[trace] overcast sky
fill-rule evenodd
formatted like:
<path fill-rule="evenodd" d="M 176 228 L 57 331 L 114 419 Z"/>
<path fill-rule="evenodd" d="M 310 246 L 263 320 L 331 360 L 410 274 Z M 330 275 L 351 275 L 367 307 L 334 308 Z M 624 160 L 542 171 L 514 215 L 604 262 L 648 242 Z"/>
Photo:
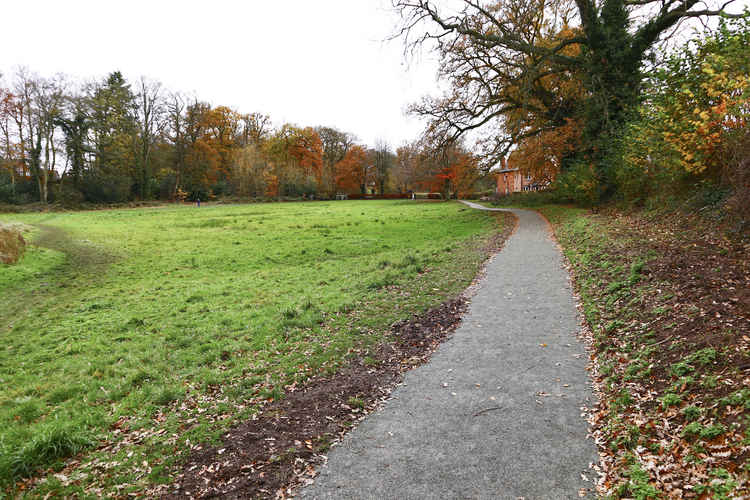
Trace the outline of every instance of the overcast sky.
<path fill-rule="evenodd" d="M 104 0 L 5 0 L 2 8 L 3 26 L 0 30 L 3 50 L 0 71 L 9 76 L 19 64 L 46 77 L 61 71 L 75 79 L 101 79 L 113 70 L 121 70 L 132 83 L 142 75 L 160 81 L 169 89 L 195 93 L 199 98 L 215 105 L 226 105 L 242 112 L 269 113 L 277 126 L 287 121 L 302 126 L 328 125 L 350 132 L 371 146 L 380 137 L 395 147 L 418 136 L 423 126 L 418 120 L 404 115 L 405 107 L 425 94 L 438 92 L 435 77 L 437 63 L 429 58 L 404 60 L 402 41 L 384 42 L 394 31 L 398 18 L 389 9 L 389 0 L 182 0 L 129 0 L 123 3 Z M 750 0 L 738 0 L 733 10 L 741 10 Z"/>
<path fill-rule="evenodd" d="M 385 0 L 307 0 L 261 1 L 224 0 L 182 1 L 162 0 L 115 2 L 96 0 L 11 0 L 3 2 L 2 15 L 7 21 L 0 31 L 3 49 L 0 71 L 8 77 L 19 64 L 46 77 L 61 71 L 75 79 L 99 79 L 118 69 L 132 82 L 142 75 L 162 82 L 168 89 L 190 92 L 215 105 L 226 105 L 245 113 L 259 111 L 270 114 L 275 124 L 290 122 L 302 126 L 328 125 L 350 132 L 371 146 L 379 137 L 396 146 L 419 135 L 421 123 L 404 115 L 404 107 L 424 94 L 436 92 L 436 63 L 427 59 L 405 61 L 402 41 L 384 42 L 393 32 L 398 19 Z"/>

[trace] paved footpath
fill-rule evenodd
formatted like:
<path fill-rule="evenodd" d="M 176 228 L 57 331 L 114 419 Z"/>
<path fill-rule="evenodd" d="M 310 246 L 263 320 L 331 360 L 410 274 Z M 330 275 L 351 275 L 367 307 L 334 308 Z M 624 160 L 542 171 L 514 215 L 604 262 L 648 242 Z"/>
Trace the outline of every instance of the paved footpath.
<path fill-rule="evenodd" d="M 587 436 L 587 424 L 581 415 L 581 406 L 591 406 L 592 398 L 584 348 L 577 340 L 578 322 L 569 281 L 559 252 L 542 217 L 533 211 L 511 210 L 519 219 L 519 226 L 502 251 L 492 259 L 459 329 L 435 353 L 430 362 L 407 373 L 403 384 L 395 389 L 383 408 L 368 417 L 333 450 L 315 483 L 299 492 L 299 498 L 375 499 L 577 499 L 581 488 L 593 488 L 593 483 L 582 480 L 582 473 L 593 479 L 588 463 L 598 461 L 595 445 Z M 467 202 L 472 208 L 484 208 Z"/>

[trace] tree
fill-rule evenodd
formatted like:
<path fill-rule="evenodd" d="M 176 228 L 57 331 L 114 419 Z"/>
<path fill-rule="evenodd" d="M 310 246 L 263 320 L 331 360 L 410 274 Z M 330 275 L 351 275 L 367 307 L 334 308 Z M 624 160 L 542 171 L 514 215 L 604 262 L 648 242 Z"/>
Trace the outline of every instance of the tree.
<path fill-rule="evenodd" d="M 322 171 L 323 163 L 323 148 L 321 139 L 317 132 L 311 127 L 301 129 L 296 129 L 294 136 L 294 142 L 292 150 L 292 157 L 304 178 L 309 179 L 314 179 L 317 189 L 321 186 Z"/>
<path fill-rule="evenodd" d="M 373 159 L 375 181 L 379 189 L 379 192 L 382 196 L 385 192 L 385 186 L 388 180 L 388 177 L 394 163 L 394 154 L 391 152 L 390 147 L 385 140 L 377 139 L 375 148 L 372 153 Z"/>
<path fill-rule="evenodd" d="M 243 124 L 243 134 L 242 146 L 253 145 L 259 147 L 266 138 L 271 128 L 271 121 L 269 116 L 261 113 L 249 113 L 241 116 Z"/>
<path fill-rule="evenodd" d="M 336 166 L 340 161 L 342 161 L 349 150 L 355 143 L 356 139 L 352 134 L 330 127 L 318 126 L 315 129 L 321 140 L 322 144 L 322 157 L 323 163 L 322 184 L 321 189 L 331 195 L 335 188 Z"/>
<path fill-rule="evenodd" d="M 290 124 L 284 124 L 265 142 L 265 153 L 272 167 L 272 177 L 279 188 L 276 196 L 284 195 L 288 196 L 311 195 L 319 191 L 321 185 L 323 161 L 323 148 L 321 138 L 314 129 L 309 127 L 303 129 Z"/>
<path fill-rule="evenodd" d="M 373 180 L 372 171 L 372 166 L 369 161 L 367 152 L 361 145 L 354 145 L 348 149 L 343 159 L 336 164 L 336 184 L 338 190 L 349 193 L 358 192 L 361 194 L 366 194 L 367 185 Z"/>
<path fill-rule="evenodd" d="M 17 109 L 17 105 L 15 97 L 8 89 L 0 88 L 0 133 L 2 133 L 2 155 L 0 158 L 3 168 L 8 172 L 11 182 L 11 196 L 15 197 L 16 193 L 16 177 L 19 163 L 18 156 L 18 145 L 16 142 L 13 127 L 14 117 Z"/>
<path fill-rule="evenodd" d="M 118 184 L 127 179 L 132 179 L 132 167 L 134 163 L 135 152 L 134 139 L 137 135 L 138 126 L 136 119 L 136 99 L 129 85 L 119 71 L 114 71 L 103 82 L 93 85 L 89 90 L 89 102 L 94 154 L 93 175 L 104 176 L 110 179 L 118 179 Z"/>
<path fill-rule="evenodd" d="M 145 199 L 150 196 L 148 186 L 153 175 L 151 163 L 152 152 L 157 139 L 167 124 L 164 118 L 165 112 L 165 107 L 161 92 L 161 83 L 150 81 L 144 77 L 140 78 L 136 95 L 137 106 L 135 111 L 136 121 L 138 128 L 134 142 L 136 146 L 136 171 L 135 182 L 141 199 Z"/>
<path fill-rule="evenodd" d="M 185 114 L 187 103 L 186 97 L 178 92 L 172 92 L 166 102 L 166 128 L 167 132 L 166 137 L 172 147 L 174 179 L 170 191 L 169 199 L 175 199 L 177 192 L 181 189 L 185 170 L 187 146 L 186 133 L 186 118 Z"/>
<path fill-rule="evenodd" d="M 396 191 L 400 193 L 416 189 L 418 179 L 417 170 L 417 166 L 419 155 L 419 143 L 416 141 L 411 143 L 405 143 L 397 149 L 395 164 L 390 177 Z"/>
<path fill-rule="evenodd" d="M 268 183 L 271 173 L 268 169 L 268 165 L 261 151 L 256 145 L 251 144 L 235 151 L 232 167 L 231 176 L 231 182 L 234 194 L 245 197 L 257 197 L 265 194 L 268 187 Z"/>
<path fill-rule="evenodd" d="M 428 41 L 434 43 L 442 58 L 441 76 L 448 79 L 451 89 L 442 97 L 424 99 L 411 110 L 431 120 L 427 133 L 446 144 L 471 131 L 481 131 L 485 168 L 493 165 L 523 139 L 566 125 L 569 119 L 583 119 L 583 135 L 574 155 L 578 161 L 587 161 L 594 165 L 598 177 L 605 189 L 611 187 L 605 161 L 637 107 L 643 75 L 642 67 L 651 50 L 669 30 L 676 28 L 685 19 L 724 15 L 730 0 L 719 6 L 706 8 L 706 3 L 692 0 L 539 0 L 531 2 L 496 0 L 490 3 L 477 0 L 463 0 L 463 8 L 453 14 L 427 0 L 393 0 L 393 4 L 402 14 L 403 23 L 399 33 L 412 48 Z M 544 86 L 544 80 L 552 75 L 567 78 L 580 78 L 586 93 L 579 99 L 568 99 Z M 513 123 L 508 114 L 515 111 L 535 113 L 545 118 L 540 124 Z M 571 47 L 577 47 L 577 54 L 565 53 Z"/>
<path fill-rule="evenodd" d="M 30 74 L 24 69 L 19 69 L 16 75 L 16 88 L 15 92 L 18 97 L 18 110 L 19 138 L 23 144 L 21 148 L 21 155 L 31 174 L 36 181 L 40 200 L 43 204 L 48 202 L 49 180 L 55 171 L 57 154 L 57 147 L 55 134 L 57 122 L 62 112 L 64 96 L 63 83 L 61 79 L 46 79 Z M 23 123 L 25 127 L 25 141 L 23 137 Z"/>
<path fill-rule="evenodd" d="M 441 191 L 445 199 L 462 197 L 471 193 L 477 180 L 479 179 L 479 172 L 475 157 L 460 147 L 457 147 L 445 152 L 445 161 L 447 165 L 436 175 L 437 179 L 443 181 Z"/>
<path fill-rule="evenodd" d="M 226 180 L 232 165 L 232 149 L 234 144 L 238 124 L 236 113 L 225 107 L 212 108 L 209 104 L 196 101 L 187 107 L 185 121 L 185 134 L 187 145 L 185 162 L 184 183 L 193 196 L 207 198 L 214 194 L 213 188 L 221 181 Z"/>
<path fill-rule="evenodd" d="M 582 133 L 580 120 L 568 119 L 565 125 L 542 131 L 538 134 L 523 139 L 515 150 L 510 154 L 509 163 L 526 175 L 531 176 L 534 181 L 541 184 L 550 184 L 555 180 L 563 168 L 567 160 L 573 156 L 580 142 Z"/>
<path fill-rule="evenodd" d="M 78 189 L 86 164 L 86 155 L 94 151 L 88 143 L 89 134 L 92 124 L 89 115 L 86 101 L 83 97 L 70 95 L 66 99 L 66 112 L 57 118 L 57 125 L 62 129 L 64 136 L 65 151 L 70 167 L 70 174 L 72 178 L 74 187 Z"/>

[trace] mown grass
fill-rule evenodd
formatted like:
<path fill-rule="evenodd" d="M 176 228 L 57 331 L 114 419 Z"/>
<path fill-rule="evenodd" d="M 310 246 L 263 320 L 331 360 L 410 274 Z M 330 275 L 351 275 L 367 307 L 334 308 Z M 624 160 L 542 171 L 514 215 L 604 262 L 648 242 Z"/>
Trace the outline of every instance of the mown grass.
<path fill-rule="evenodd" d="M 263 400 L 283 397 L 285 388 L 320 373 L 334 373 L 353 351 L 381 342 L 394 321 L 431 307 L 460 292 L 473 278 L 486 254 L 479 249 L 499 229 L 496 217 L 452 203 L 418 203 L 407 201 L 372 201 L 157 208 L 44 214 L 0 214 L 0 221 L 21 222 L 32 228 L 31 245 L 18 265 L 0 267 L 0 388 L 0 484 L 4 489 L 32 486 L 18 482 L 44 468 L 58 469 L 66 458 L 84 451 L 73 478 L 58 473 L 35 485 L 34 494 L 81 495 L 126 494 L 169 479 L 170 469 L 194 443 L 216 438 L 227 425 L 258 410 Z M 92 452 L 98 443 L 107 447 Z"/>

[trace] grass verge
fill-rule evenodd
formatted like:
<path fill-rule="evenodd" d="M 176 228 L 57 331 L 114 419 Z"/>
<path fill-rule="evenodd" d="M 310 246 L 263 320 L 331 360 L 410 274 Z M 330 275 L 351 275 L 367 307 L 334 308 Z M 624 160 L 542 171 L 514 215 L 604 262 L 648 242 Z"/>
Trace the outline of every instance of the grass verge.
<path fill-rule="evenodd" d="M 594 339 L 596 381 L 601 400 L 590 418 L 602 455 L 600 493 L 607 498 L 737 498 L 750 494 L 750 336 L 750 248 L 736 239 L 728 239 L 721 229 L 699 217 L 655 212 L 622 213 L 606 211 L 596 214 L 568 207 L 546 206 L 540 210 L 551 222 L 572 268 L 583 312 Z"/>

